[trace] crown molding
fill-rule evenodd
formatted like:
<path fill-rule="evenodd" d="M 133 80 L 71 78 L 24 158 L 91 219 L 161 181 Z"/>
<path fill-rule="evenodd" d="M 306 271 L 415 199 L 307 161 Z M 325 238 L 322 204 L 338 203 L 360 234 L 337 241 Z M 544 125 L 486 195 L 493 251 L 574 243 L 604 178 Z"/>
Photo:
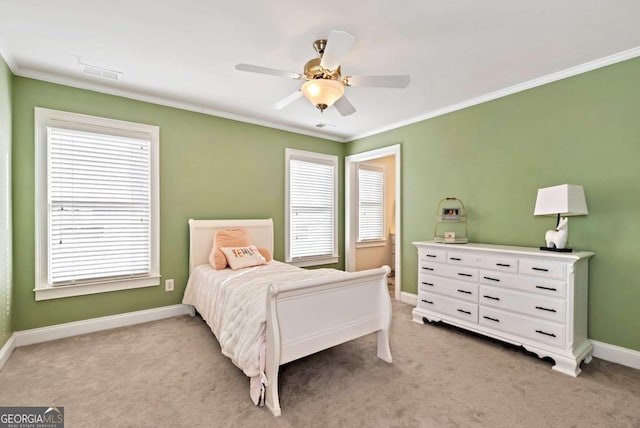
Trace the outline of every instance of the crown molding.
<path fill-rule="evenodd" d="M 402 127 L 450 113 L 490 101 L 520 92 L 591 71 L 600 68 L 638 57 L 640 56 L 640 46 L 605 57 L 572 67 L 515 85 L 455 104 L 386 126 L 354 136 L 349 141 L 353 141 Z"/>
<path fill-rule="evenodd" d="M 91 82 L 36 70 L 15 67 L 15 69 L 10 67 L 15 75 L 57 84 L 126 98 L 179 109 L 190 111 L 256 125 L 333 141 L 344 143 L 349 139 L 328 134 L 320 133 L 292 126 L 277 124 L 264 120 L 205 107 L 192 103 L 121 88 L 115 88 L 95 82 Z"/>
<path fill-rule="evenodd" d="M 0 55 L 4 60 L 14 75 L 18 68 L 14 58 L 4 41 L 4 39 L 0 38 Z"/>
<path fill-rule="evenodd" d="M 316 132 L 302 128 L 273 123 L 269 121 L 209 108 L 191 103 L 130 90 L 114 88 L 98 83 L 89 82 L 49 73 L 18 67 L 12 55 L 4 42 L 0 38 L 0 53 L 14 75 L 107 94 L 165 106 L 209 115 L 270 128 L 342 143 L 346 143 L 382 133 L 440 116 L 500 98 L 597 69 L 635 58 L 640 56 L 640 46 L 543 76 L 471 99 L 435 110 L 379 128 L 359 134 L 345 137 Z"/>

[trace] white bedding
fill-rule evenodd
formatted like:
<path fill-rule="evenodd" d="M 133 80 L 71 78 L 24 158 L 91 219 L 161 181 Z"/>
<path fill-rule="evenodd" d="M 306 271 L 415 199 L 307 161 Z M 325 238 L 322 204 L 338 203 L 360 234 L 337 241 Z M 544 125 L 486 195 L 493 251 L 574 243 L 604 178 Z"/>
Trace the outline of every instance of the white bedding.
<path fill-rule="evenodd" d="M 216 271 L 208 264 L 195 267 L 191 272 L 182 303 L 194 306 L 212 330 L 219 342 L 223 354 L 231 359 L 247 376 L 251 377 L 251 397 L 256 405 L 260 397 L 261 373 L 264 369 L 264 349 L 266 326 L 266 297 L 268 284 L 279 283 L 323 277 L 329 281 L 333 275 L 338 280 L 344 278 L 345 272 L 332 269 L 323 269 L 307 270 L 276 261 L 272 261 L 265 265 L 235 271 L 228 269 Z"/>

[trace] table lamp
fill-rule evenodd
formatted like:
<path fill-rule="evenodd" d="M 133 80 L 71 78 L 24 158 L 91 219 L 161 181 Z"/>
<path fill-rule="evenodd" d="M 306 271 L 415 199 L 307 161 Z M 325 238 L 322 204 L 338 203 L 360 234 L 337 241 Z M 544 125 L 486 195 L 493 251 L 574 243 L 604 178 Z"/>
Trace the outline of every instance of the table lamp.
<path fill-rule="evenodd" d="M 540 247 L 541 250 L 564 252 L 571 252 L 572 248 L 566 248 L 568 237 L 568 220 L 567 216 L 584 215 L 588 214 L 585 196 L 583 186 L 579 185 L 565 184 L 561 185 L 538 189 L 537 197 L 534 211 L 534 215 L 552 215 L 557 216 L 557 222 L 556 229 L 547 231 L 545 235 L 546 247 Z"/>

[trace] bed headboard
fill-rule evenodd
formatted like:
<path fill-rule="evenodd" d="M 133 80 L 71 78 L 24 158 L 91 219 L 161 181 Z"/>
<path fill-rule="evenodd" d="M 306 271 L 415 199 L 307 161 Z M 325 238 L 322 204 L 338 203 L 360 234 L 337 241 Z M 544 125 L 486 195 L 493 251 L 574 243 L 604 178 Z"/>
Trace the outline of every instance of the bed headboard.
<path fill-rule="evenodd" d="M 189 273 L 196 266 L 209 263 L 209 257 L 216 231 L 223 229 L 241 227 L 247 230 L 254 245 L 257 247 L 267 248 L 273 255 L 273 223 L 272 219 L 251 219 L 199 220 L 189 219 L 190 238 L 189 253 Z"/>

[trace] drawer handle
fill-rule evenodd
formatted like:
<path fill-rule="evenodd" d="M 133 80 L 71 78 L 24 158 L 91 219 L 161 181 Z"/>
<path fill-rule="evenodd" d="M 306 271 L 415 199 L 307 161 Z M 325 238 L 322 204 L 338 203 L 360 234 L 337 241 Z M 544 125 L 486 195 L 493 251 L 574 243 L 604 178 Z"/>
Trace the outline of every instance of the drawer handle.
<path fill-rule="evenodd" d="M 554 309 L 547 308 L 543 307 L 537 306 L 535 308 L 539 310 L 541 310 L 556 313 L 554 312 L 558 312 Z"/>
<path fill-rule="evenodd" d="M 500 322 L 500 320 L 498 319 L 486 316 L 483 316 L 483 318 L 496 322 Z"/>
<path fill-rule="evenodd" d="M 552 287 L 548 287 L 536 285 L 536 288 L 539 289 L 547 290 L 552 291 L 557 291 L 557 289 Z"/>
<path fill-rule="evenodd" d="M 434 304 L 433 303 L 432 301 L 424 300 L 426 299 L 421 299 L 422 302 L 430 304 Z"/>
<path fill-rule="evenodd" d="M 500 279 L 495 278 L 491 277 L 484 276 L 483 278 L 487 280 L 495 281 L 496 282 L 500 282 Z"/>
<path fill-rule="evenodd" d="M 427 267 L 422 267 L 422 269 L 432 271 L 435 269 Z"/>
<path fill-rule="evenodd" d="M 425 282 L 423 280 L 422 284 L 430 286 L 434 286 L 434 285 L 433 283 Z"/>
<path fill-rule="evenodd" d="M 552 337 L 556 337 L 556 335 L 552 333 L 550 333 L 540 330 L 535 330 L 535 332 L 540 334 Z"/>
<path fill-rule="evenodd" d="M 486 295 L 485 295 L 482 297 L 489 299 L 497 301 L 500 301 L 500 298 L 492 296 Z"/>
<path fill-rule="evenodd" d="M 464 290 L 458 289 L 457 291 L 461 293 L 467 294 L 471 295 L 472 293 L 472 292 Z"/>
<path fill-rule="evenodd" d="M 438 257 L 436 255 L 428 254 L 427 253 L 426 257 L 434 258 Z"/>
<path fill-rule="evenodd" d="M 547 272 L 550 270 L 545 268 L 532 267 L 531 269 L 536 271 Z"/>
<path fill-rule="evenodd" d="M 461 261 L 461 258 L 454 257 L 450 257 L 450 260 L 459 261 Z"/>
<path fill-rule="evenodd" d="M 470 315 L 471 315 L 471 312 L 469 311 L 464 310 L 460 309 L 457 309 L 458 312 L 464 313 Z"/>
<path fill-rule="evenodd" d="M 470 274 L 462 273 L 458 273 L 459 276 L 472 277 L 472 275 Z"/>
<path fill-rule="evenodd" d="M 508 264 L 500 263 L 496 263 L 497 266 L 504 267 L 509 267 L 512 265 Z"/>

